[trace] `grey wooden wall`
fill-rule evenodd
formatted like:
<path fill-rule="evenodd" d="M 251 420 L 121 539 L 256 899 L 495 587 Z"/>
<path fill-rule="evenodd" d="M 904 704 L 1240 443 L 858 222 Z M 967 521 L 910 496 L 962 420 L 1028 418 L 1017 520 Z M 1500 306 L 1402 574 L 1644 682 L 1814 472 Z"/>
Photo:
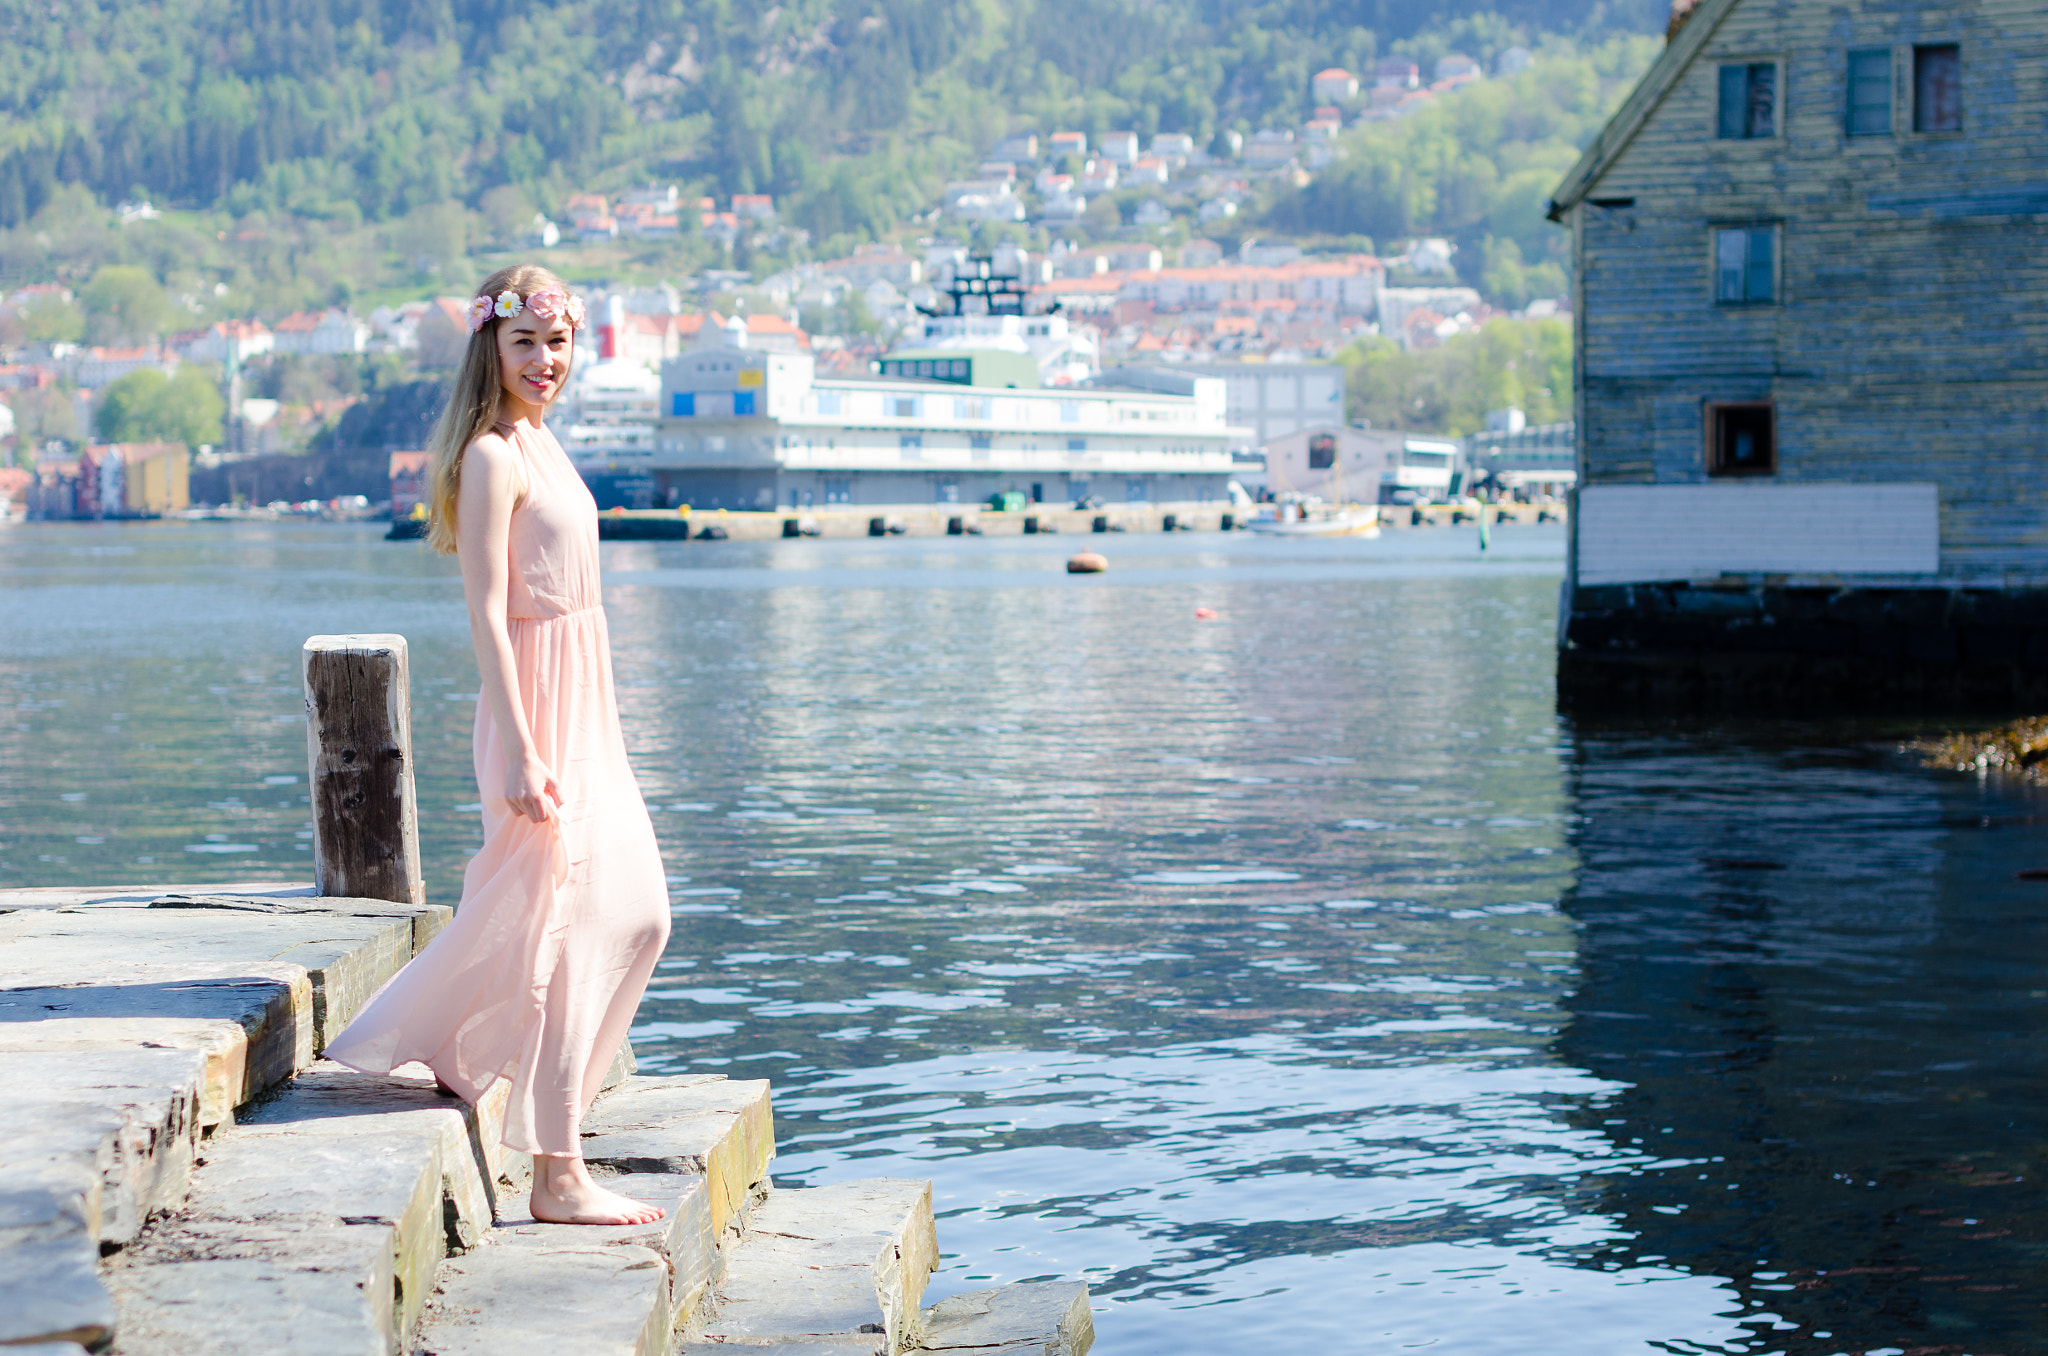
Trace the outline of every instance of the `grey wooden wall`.
<path fill-rule="evenodd" d="M 1705 400 L 1774 400 L 1779 481 L 1936 481 L 1941 492 L 1941 584 L 2048 584 L 2048 5 L 2038 0 L 1938 0 L 1907 6 L 1865 0 L 1734 0 L 1699 54 L 1568 214 L 1577 261 L 1581 484 L 1705 481 Z M 1773 222 L 1781 226 L 1777 303 L 1733 308 L 1712 300 L 1712 227 Z M 1717 140 L 1718 66 L 1736 62 L 1779 62 L 1779 136 L 1756 140 Z M 1913 132 L 1912 45 L 1961 44 L 1963 131 Z M 1845 131 L 1848 51 L 1893 47 L 1893 135 L 1850 138 Z"/>

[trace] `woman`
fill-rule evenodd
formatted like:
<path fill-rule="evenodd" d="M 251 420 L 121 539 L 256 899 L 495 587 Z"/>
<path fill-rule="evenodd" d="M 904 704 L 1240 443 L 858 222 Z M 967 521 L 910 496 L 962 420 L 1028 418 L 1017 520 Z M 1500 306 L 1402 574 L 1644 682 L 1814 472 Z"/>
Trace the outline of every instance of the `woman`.
<path fill-rule="evenodd" d="M 466 311 L 471 337 L 433 443 L 430 544 L 460 563 L 481 685 L 474 737 L 475 772 L 482 796 L 486 840 L 465 871 L 462 901 L 451 923 L 328 1045 L 328 1058 L 376 1074 L 415 1060 L 432 1068 L 443 1087 L 475 1103 L 500 1076 L 513 1080 L 502 1141 L 535 1157 L 531 1207 L 535 1219 L 561 1223 L 630 1224 L 657 1221 L 664 1212 L 603 1190 L 592 1181 L 580 1153 L 580 1122 L 629 1026 L 668 934 L 666 881 L 651 824 L 628 762 L 616 706 L 599 584 L 596 505 L 542 419 L 569 374 L 583 306 L 548 270 L 524 264 L 493 273 Z"/>

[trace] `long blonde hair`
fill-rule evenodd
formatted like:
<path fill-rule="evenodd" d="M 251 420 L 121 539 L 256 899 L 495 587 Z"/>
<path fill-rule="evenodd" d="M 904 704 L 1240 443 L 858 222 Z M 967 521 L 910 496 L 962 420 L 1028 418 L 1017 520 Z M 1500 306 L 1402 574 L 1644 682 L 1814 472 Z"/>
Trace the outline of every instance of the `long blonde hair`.
<path fill-rule="evenodd" d="M 471 443 L 498 422 L 503 392 L 496 335 L 501 320 L 494 314 L 470 336 L 446 404 L 430 440 L 428 545 L 441 554 L 454 554 L 457 548 L 457 504 L 463 455 Z M 569 290 L 555 274 L 540 265 L 522 264 L 499 269 L 484 280 L 475 295 L 495 298 L 508 289 L 524 297 L 549 287 Z"/>

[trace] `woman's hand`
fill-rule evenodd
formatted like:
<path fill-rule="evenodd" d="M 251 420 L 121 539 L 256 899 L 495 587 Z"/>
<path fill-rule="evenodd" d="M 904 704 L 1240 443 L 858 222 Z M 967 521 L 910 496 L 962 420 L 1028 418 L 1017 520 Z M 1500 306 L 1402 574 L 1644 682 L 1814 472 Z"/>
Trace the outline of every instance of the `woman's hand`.
<path fill-rule="evenodd" d="M 562 805 L 562 797 L 553 774 L 536 755 L 515 756 L 508 761 L 506 785 L 508 799 L 516 811 L 539 823 L 544 823 L 551 817 L 553 808 Z"/>

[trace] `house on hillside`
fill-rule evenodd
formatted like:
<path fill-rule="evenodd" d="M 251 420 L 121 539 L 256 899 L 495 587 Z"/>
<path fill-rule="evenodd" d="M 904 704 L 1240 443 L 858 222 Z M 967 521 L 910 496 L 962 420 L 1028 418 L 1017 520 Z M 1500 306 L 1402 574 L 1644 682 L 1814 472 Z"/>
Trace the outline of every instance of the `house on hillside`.
<path fill-rule="evenodd" d="M 365 351 L 369 335 L 368 325 L 343 308 L 329 308 L 323 311 L 295 313 L 277 322 L 272 331 L 272 349 L 280 353 L 313 354 L 358 353 Z"/>
<path fill-rule="evenodd" d="M 1313 99 L 1319 104 L 1339 104 L 1355 98 L 1359 90 L 1359 81 L 1349 71 L 1341 68 L 1329 68 L 1317 73 L 1311 80 L 1311 91 Z"/>
<path fill-rule="evenodd" d="M 2033 703 L 2048 697 L 2048 492 L 2039 453 L 2048 407 L 2048 137 L 2048 7 L 1951 0 L 1895 8 L 1857 0 L 1703 0 L 1677 20 L 1665 52 L 1555 192 L 1550 214 L 1573 231 L 1579 481 L 1561 631 L 1560 687 L 1569 694 L 1682 693 L 1714 700 Z"/>

